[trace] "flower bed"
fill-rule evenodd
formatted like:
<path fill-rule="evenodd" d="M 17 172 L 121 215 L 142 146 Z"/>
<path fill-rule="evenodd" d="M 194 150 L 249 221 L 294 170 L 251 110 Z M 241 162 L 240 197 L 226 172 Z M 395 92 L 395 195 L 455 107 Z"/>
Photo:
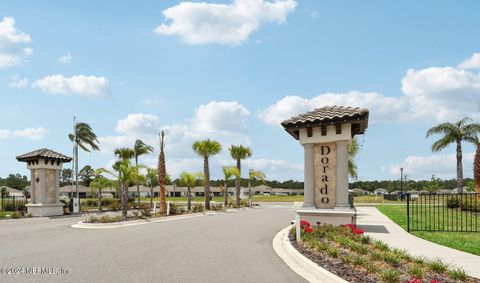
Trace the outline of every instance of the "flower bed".
<path fill-rule="evenodd" d="M 480 279 L 470 277 L 461 269 L 452 267 L 438 260 L 429 260 L 411 256 L 406 251 L 392 248 L 380 241 L 375 241 L 364 235 L 364 231 L 353 225 L 338 226 L 324 225 L 317 227 L 313 227 L 306 221 L 301 221 L 302 243 L 297 242 L 295 238 L 295 227 L 290 232 L 290 240 L 293 246 L 302 254 L 319 265 L 349 282 L 386 282 L 392 283 L 401 282 L 410 282 L 414 283 L 429 282 L 480 282 Z"/>

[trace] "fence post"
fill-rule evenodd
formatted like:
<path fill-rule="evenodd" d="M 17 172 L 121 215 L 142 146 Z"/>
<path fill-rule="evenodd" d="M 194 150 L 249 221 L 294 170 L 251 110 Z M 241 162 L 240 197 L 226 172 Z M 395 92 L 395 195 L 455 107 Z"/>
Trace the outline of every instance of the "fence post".
<path fill-rule="evenodd" d="M 407 232 L 410 232 L 410 194 L 407 193 Z"/>
<path fill-rule="evenodd" d="M 296 239 L 298 243 L 302 242 L 301 236 L 301 232 L 300 217 L 297 213 L 295 220 L 296 230 Z"/>
<path fill-rule="evenodd" d="M 16 201 L 15 196 L 12 196 L 12 207 L 13 211 L 18 211 L 16 205 Z"/>

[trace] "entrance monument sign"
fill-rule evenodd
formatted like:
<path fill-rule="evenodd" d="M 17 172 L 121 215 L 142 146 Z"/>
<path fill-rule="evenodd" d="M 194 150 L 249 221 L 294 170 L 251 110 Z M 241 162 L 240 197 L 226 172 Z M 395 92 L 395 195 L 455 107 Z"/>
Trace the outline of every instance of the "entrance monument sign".
<path fill-rule="evenodd" d="M 302 208 L 297 211 L 301 219 L 317 224 L 346 224 L 355 222 L 356 211 L 349 202 L 348 183 L 348 145 L 355 135 L 364 133 L 368 125 L 369 110 L 365 109 L 339 106 L 326 106 L 291 118 L 281 123 L 287 132 L 300 142 L 304 149 L 304 203 Z"/>
<path fill-rule="evenodd" d="M 15 157 L 19 161 L 27 163 L 27 167 L 31 172 L 31 183 L 30 188 L 31 202 L 26 205 L 28 214 L 29 212 L 34 216 L 48 216 L 63 215 L 63 206 L 64 204 L 59 201 L 59 175 L 64 163 L 70 162 L 72 158 L 45 148 L 44 148 Z"/>

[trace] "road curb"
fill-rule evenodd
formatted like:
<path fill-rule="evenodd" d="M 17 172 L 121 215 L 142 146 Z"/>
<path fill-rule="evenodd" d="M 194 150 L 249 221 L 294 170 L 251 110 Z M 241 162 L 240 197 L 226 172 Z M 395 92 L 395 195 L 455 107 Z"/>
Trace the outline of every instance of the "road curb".
<path fill-rule="evenodd" d="M 288 237 L 292 225 L 286 227 L 276 234 L 272 242 L 273 247 L 278 256 L 295 272 L 309 282 L 321 282 L 348 283 L 348 282 L 334 274 L 319 266 L 298 252 L 291 244 Z"/>

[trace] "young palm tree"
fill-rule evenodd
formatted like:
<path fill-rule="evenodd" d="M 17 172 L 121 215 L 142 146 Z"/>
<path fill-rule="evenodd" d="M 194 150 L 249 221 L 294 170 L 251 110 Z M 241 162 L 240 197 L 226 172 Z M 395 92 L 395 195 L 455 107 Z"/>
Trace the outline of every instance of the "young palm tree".
<path fill-rule="evenodd" d="M 104 172 L 108 173 L 116 177 L 119 185 L 120 185 L 122 214 L 124 220 L 127 220 L 128 216 L 128 194 L 129 184 L 143 181 L 146 178 L 141 174 L 139 172 L 140 166 L 133 166 L 128 158 L 127 160 L 123 160 L 116 164 L 118 165 L 117 169 L 118 173 L 114 174 L 108 171 L 104 170 Z"/>
<path fill-rule="evenodd" d="M 448 123 L 448 122 L 440 124 L 429 129 L 426 136 L 428 137 L 434 134 L 441 134 L 444 136 L 432 144 L 432 151 L 437 152 L 445 148 L 452 143 L 456 144 L 457 175 L 457 187 L 459 193 L 463 193 L 464 182 L 463 177 L 462 152 L 462 141 L 465 141 L 475 143 L 476 139 L 476 134 L 480 132 L 480 124 L 470 123 L 471 119 L 467 117 L 455 123 Z"/>
<path fill-rule="evenodd" d="M 231 157 L 235 160 L 236 160 L 236 166 L 239 172 L 239 176 L 237 177 L 236 178 L 236 205 L 240 207 L 240 192 L 241 186 L 240 182 L 241 174 L 241 160 L 245 159 L 251 156 L 252 152 L 250 148 L 242 146 L 243 145 L 234 146 L 236 145 L 231 145 L 230 149 L 229 147 Z"/>
<path fill-rule="evenodd" d="M 75 124 L 74 128 L 74 132 L 68 135 L 69 139 L 74 143 L 74 161 L 73 165 L 74 167 L 75 181 L 76 193 L 76 197 L 78 197 L 78 147 L 89 153 L 91 150 L 98 151 L 99 149 L 99 142 L 96 135 L 93 131 L 91 127 L 88 123 L 79 122 Z"/>
<path fill-rule="evenodd" d="M 205 181 L 204 179 L 205 193 L 205 209 L 210 209 L 210 182 L 209 161 L 209 157 L 216 154 L 220 153 L 222 148 L 219 142 L 213 140 L 207 139 L 208 140 L 196 141 L 192 147 L 195 152 L 204 159 L 204 175 Z"/>
<path fill-rule="evenodd" d="M 231 166 L 233 167 L 223 167 L 224 179 L 225 190 L 224 191 L 224 208 L 227 208 L 228 200 L 228 180 L 232 179 L 233 177 L 237 178 L 240 174 L 240 173 L 237 167 Z"/>
<path fill-rule="evenodd" d="M 114 151 L 115 157 L 116 155 L 119 159 L 119 161 L 125 160 L 129 160 L 133 158 L 135 154 L 134 150 L 130 148 L 124 147 L 120 148 L 116 148 Z"/>
<path fill-rule="evenodd" d="M 159 204 L 159 208 L 160 214 L 165 215 L 166 215 L 167 211 L 166 202 L 166 197 L 165 193 L 166 191 L 165 187 L 167 179 L 167 178 L 164 149 L 164 134 L 163 130 L 159 136 L 160 140 L 160 151 L 157 170 L 158 170 L 159 196 L 160 203 Z"/>
<path fill-rule="evenodd" d="M 191 202 L 192 198 L 191 193 L 191 188 L 195 187 L 196 182 L 201 175 L 201 173 L 194 173 L 182 172 L 180 175 L 179 182 L 181 186 L 187 187 L 187 210 L 191 212 Z"/>
<path fill-rule="evenodd" d="M 249 190 L 249 197 L 250 203 L 251 205 L 252 193 L 251 186 L 251 182 L 254 180 L 264 181 L 265 179 L 265 175 L 263 172 L 254 170 L 249 170 L 248 184 Z"/>
<path fill-rule="evenodd" d="M 347 151 L 348 159 L 348 173 L 351 178 L 356 179 L 358 178 L 358 175 L 357 166 L 354 160 L 360 149 L 359 146 L 357 139 L 356 138 L 352 139 L 348 146 L 348 153 Z"/>
<path fill-rule="evenodd" d="M 158 174 L 156 169 L 148 168 L 147 167 L 146 182 L 147 184 L 150 188 L 150 207 L 153 208 L 153 189 L 158 183 Z"/>
<path fill-rule="evenodd" d="M 152 153 L 154 149 L 153 147 L 146 144 L 141 140 L 139 139 L 138 138 L 135 142 L 133 150 L 134 153 L 135 165 L 138 166 L 138 157 L 145 154 Z M 137 189 L 138 205 L 139 207 L 140 205 L 140 194 L 139 183 L 136 184 Z"/>
<path fill-rule="evenodd" d="M 101 174 L 105 172 L 105 170 L 103 169 L 98 169 L 96 170 L 95 171 L 95 177 L 90 184 L 90 188 L 94 190 L 98 190 L 97 194 L 98 200 L 98 210 L 102 212 L 102 207 L 101 203 L 102 199 L 102 190 L 110 187 L 114 187 L 116 185 L 114 181 L 107 178 L 101 175 Z"/>

